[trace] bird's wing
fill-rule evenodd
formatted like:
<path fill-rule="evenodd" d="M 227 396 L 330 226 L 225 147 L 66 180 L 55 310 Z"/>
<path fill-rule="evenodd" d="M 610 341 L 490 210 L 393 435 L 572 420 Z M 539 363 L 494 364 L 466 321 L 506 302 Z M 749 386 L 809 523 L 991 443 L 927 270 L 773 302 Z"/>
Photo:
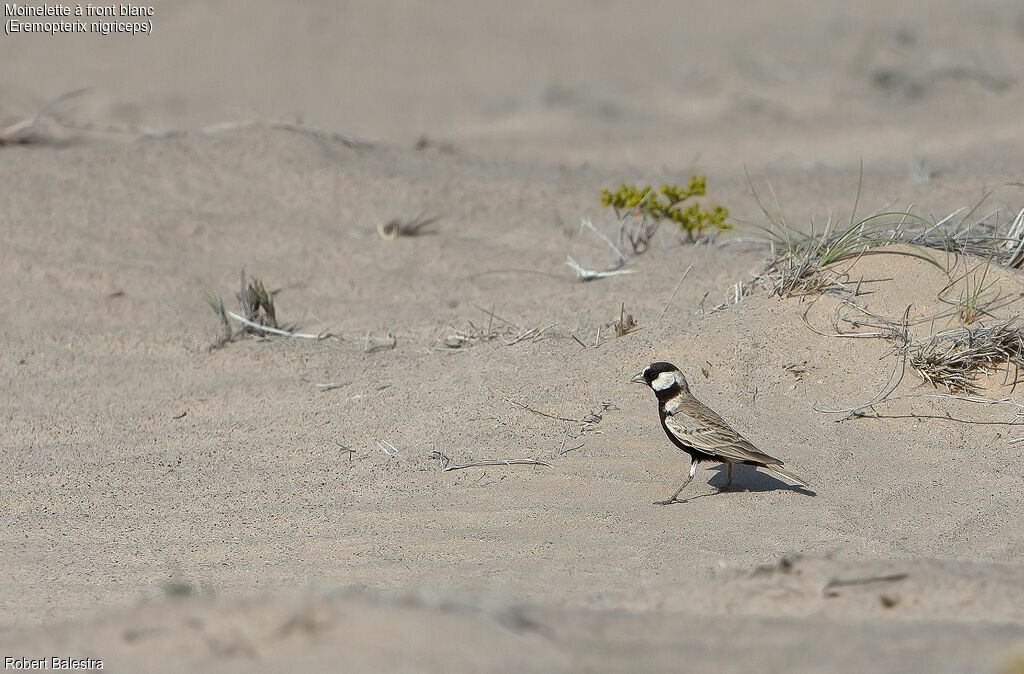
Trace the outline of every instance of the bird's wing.
<path fill-rule="evenodd" d="M 781 465 L 782 461 L 760 451 L 731 427 L 715 412 L 695 399 L 690 399 L 681 404 L 673 415 L 664 418 L 665 427 L 683 442 L 706 454 L 719 456 L 735 462 L 744 462 L 751 461 L 768 465 Z"/>

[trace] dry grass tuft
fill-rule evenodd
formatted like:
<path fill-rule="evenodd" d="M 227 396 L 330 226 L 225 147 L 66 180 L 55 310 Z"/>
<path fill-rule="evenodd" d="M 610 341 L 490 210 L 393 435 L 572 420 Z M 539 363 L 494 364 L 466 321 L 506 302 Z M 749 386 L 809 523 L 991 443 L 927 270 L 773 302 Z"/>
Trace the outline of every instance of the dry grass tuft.
<path fill-rule="evenodd" d="M 830 217 L 821 233 L 814 232 L 813 222 L 811 232 L 801 232 L 791 227 L 782 217 L 774 215 L 766 208 L 751 184 L 751 189 L 768 222 L 763 228 L 772 247 L 772 256 L 765 266 L 755 277 L 755 283 L 764 287 L 769 296 L 800 297 L 825 295 L 856 297 L 860 291 L 860 282 L 854 283 L 849 276 L 849 266 L 865 255 L 891 251 L 883 250 L 897 244 L 907 244 L 922 251 L 918 253 L 899 252 L 913 255 L 941 267 L 938 262 L 923 251 L 933 239 L 921 235 L 926 231 L 939 232 L 939 228 L 909 210 L 903 211 L 882 210 L 858 220 L 856 214 L 860 196 L 860 184 L 848 224 L 842 225 Z M 743 298 L 738 291 L 735 304 Z"/>
<path fill-rule="evenodd" d="M 689 244 L 711 244 L 716 230 L 729 230 L 728 210 L 721 206 L 702 208 L 699 202 L 685 208 L 681 206 L 682 202 L 706 194 L 706 180 L 704 176 L 693 175 L 686 186 L 674 185 L 663 185 L 656 191 L 651 186 L 621 185 L 615 190 L 602 189 L 602 203 L 612 209 L 618 221 L 618 240 L 617 244 L 593 225 L 589 219 L 581 217 L 581 228 L 588 228 L 603 241 L 617 258 L 602 270 L 592 270 L 584 267 L 571 256 L 567 258 L 567 265 L 577 274 L 577 280 L 583 282 L 632 272 L 621 268 L 632 258 L 646 252 L 663 222 L 668 221 L 675 223 Z"/>
<path fill-rule="evenodd" d="M 222 347 L 236 338 L 235 331 L 228 319 L 227 313 L 222 298 L 218 295 L 214 295 L 206 291 L 204 294 L 206 300 L 220 320 L 221 324 L 222 334 L 210 345 L 209 349 L 211 350 Z"/>
<path fill-rule="evenodd" d="M 279 328 L 277 321 L 272 292 L 267 291 L 262 280 L 254 277 L 248 279 L 243 267 L 241 274 L 240 289 L 236 296 L 239 302 L 244 317 L 249 321 L 258 325 L 273 328 Z M 255 329 L 246 326 L 245 329 L 251 332 Z"/>
<path fill-rule="evenodd" d="M 1010 218 L 1001 218 L 998 208 L 980 215 L 987 194 L 971 209 L 962 208 L 937 221 L 930 220 L 914 213 L 912 206 L 903 211 L 883 209 L 859 220 L 856 216 L 860 195 L 859 184 L 849 223 L 841 225 L 830 217 L 822 231 L 799 231 L 766 207 L 751 182 L 751 190 L 768 223 L 762 227 L 771 246 L 771 258 L 750 282 L 741 281 L 731 289 L 725 301 L 713 308 L 719 310 L 738 303 L 758 287 L 763 287 L 769 296 L 800 297 L 827 295 L 851 298 L 860 294 L 862 281 L 853 281 L 848 268 L 863 256 L 874 254 L 896 254 L 916 256 L 950 273 L 929 251 L 939 250 L 952 255 L 979 257 L 997 265 L 1020 269 L 1024 262 L 1024 208 Z M 985 284 L 986 270 L 963 279 L 969 284 L 960 301 L 966 324 L 979 318 L 980 296 L 989 289 Z M 897 244 L 909 246 L 913 251 L 892 249 Z"/>
<path fill-rule="evenodd" d="M 987 327 L 966 325 L 932 335 L 912 344 L 908 361 L 912 368 L 926 381 L 937 387 L 944 387 L 949 393 L 976 395 L 979 391 L 977 380 L 1001 370 L 1005 371 L 1004 384 L 1015 384 L 1021 367 L 1024 366 L 1024 334 L 1017 317 Z"/>
<path fill-rule="evenodd" d="M 986 280 L 991 264 L 991 258 L 983 266 L 979 265 L 957 278 L 953 278 L 937 295 L 940 300 L 955 307 L 956 313 L 962 325 L 970 325 L 985 317 L 994 318 L 992 311 L 996 308 L 1000 308 L 1006 299 L 998 295 L 991 299 L 983 301 L 996 284 L 996 281 L 986 284 Z M 962 287 L 956 300 L 950 300 L 945 297 L 946 293 L 962 282 Z"/>
<path fill-rule="evenodd" d="M 612 324 L 613 330 L 616 337 L 621 337 L 637 329 L 638 327 L 631 313 L 626 313 L 623 302 L 620 309 L 620 315 L 617 321 Z"/>
<path fill-rule="evenodd" d="M 301 333 L 279 326 L 273 296 L 278 291 L 268 291 L 261 279 L 247 276 L 244 267 L 241 272 L 240 289 L 236 295 L 240 307 L 241 315 L 227 310 L 220 296 L 205 292 L 205 299 L 221 322 L 222 332 L 210 346 L 210 350 L 222 347 L 248 334 L 264 337 L 271 335 L 297 338 L 321 340 L 333 336 L 327 332 L 316 334 Z M 231 323 L 236 323 L 240 326 L 236 328 Z"/>

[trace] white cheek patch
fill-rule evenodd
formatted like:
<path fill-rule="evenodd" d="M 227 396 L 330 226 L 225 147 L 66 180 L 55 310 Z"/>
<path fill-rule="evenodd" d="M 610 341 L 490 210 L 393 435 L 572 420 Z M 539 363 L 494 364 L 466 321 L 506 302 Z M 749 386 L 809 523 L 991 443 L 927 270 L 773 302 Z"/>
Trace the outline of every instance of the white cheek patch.
<path fill-rule="evenodd" d="M 659 375 L 652 381 L 651 386 L 655 391 L 660 391 L 665 390 L 674 386 L 677 384 L 676 378 L 674 373 L 665 372 Z"/>

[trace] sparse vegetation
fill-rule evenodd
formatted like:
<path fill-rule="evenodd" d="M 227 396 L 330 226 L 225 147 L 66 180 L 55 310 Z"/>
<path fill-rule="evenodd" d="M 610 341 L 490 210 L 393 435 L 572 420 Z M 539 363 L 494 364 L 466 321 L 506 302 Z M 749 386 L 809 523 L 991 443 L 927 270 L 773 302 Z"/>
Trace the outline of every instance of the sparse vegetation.
<path fill-rule="evenodd" d="M 718 204 L 706 210 L 698 201 L 684 208 L 680 205 L 689 199 L 706 195 L 706 176 L 692 175 L 685 188 L 675 184 L 662 185 L 657 192 L 649 185 L 643 187 L 622 183 L 616 191 L 602 189 L 602 204 L 611 207 L 620 221 L 619 243 L 623 248 L 628 244 L 634 255 L 643 253 L 664 219 L 675 223 L 688 242 L 693 242 L 708 229 L 726 230 L 732 228 L 727 222 L 728 210 Z M 632 223 L 627 216 L 639 218 L 639 222 Z"/>
<path fill-rule="evenodd" d="M 322 339 L 332 336 L 328 333 L 308 334 L 295 332 L 291 329 L 284 329 L 278 324 L 277 313 L 273 298 L 276 291 L 268 291 L 261 279 L 247 276 L 243 267 L 240 279 L 240 288 L 236 296 L 240 308 L 241 314 L 226 310 L 223 300 L 220 295 L 204 292 L 205 299 L 219 319 L 222 329 L 221 333 L 210 346 L 211 350 L 222 347 L 248 334 L 260 336 L 274 335 L 310 339 Z M 237 328 L 232 326 L 232 322 L 240 324 Z"/>
<path fill-rule="evenodd" d="M 277 329 L 278 326 L 272 293 L 267 291 L 262 280 L 255 278 L 247 278 L 244 268 L 241 273 L 241 280 L 240 291 L 236 296 L 242 309 L 244 317 L 250 322 Z M 251 332 L 254 328 L 248 328 Z"/>
<path fill-rule="evenodd" d="M 602 189 L 602 204 L 612 208 L 619 223 L 617 244 L 599 230 L 586 218 L 581 218 L 581 226 L 589 229 L 602 239 L 617 256 L 615 261 L 600 271 L 587 269 L 570 256 L 566 264 L 576 272 L 578 280 L 585 281 L 632 272 L 621 269 L 631 257 L 645 253 L 663 221 L 667 220 L 675 223 L 688 242 L 712 241 L 717 231 L 730 229 L 727 208 L 717 205 L 708 210 L 696 202 L 684 208 L 679 205 L 688 199 L 706 194 L 706 180 L 704 176 L 693 175 L 685 188 L 675 184 L 663 185 L 657 193 L 650 185 L 642 187 L 623 183 L 615 191 Z"/>
<path fill-rule="evenodd" d="M 983 294 L 990 290 L 993 284 L 986 286 L 985 281 L 991 262 L 991 258 L 985 264 L 979 276 L 978 267 L 963 276 L 964 286 L 957 302 L 957 313 L 963 326 L 970 325 L 984 315 L 991 315 L 985 308 L 981 301 Z"/>
<path fill-rule="evenodd" d="M 771 257 L 761 271 L 754 275 L 753 282 L 739 282 L 727 300 L 714 308 L 720 309 L 739 302 L 758 286 L 765 288 L 769 296 L 792 297 L 815 296 L 826 294 L 851 297 L 860 294 L 861 285 L 852 281 L 842 263 L 855 261 L 866 254 L 893 253 L 916 256 L 949 272 L 929 251 L 937 250 L 956 255 L 980 257 L 1007 267 L 1020 268 L 1024 261 L 1024 208 L 1011 220 L 1000 221 L 998 209 L 976 218 L 984 199 L 971 209 L 961 209 L 938 221 L 929 220 L 913 212 L 912 207 L 905 210 L 881 210 L 861 219 L 855 217 L 861 193 L 859 187 L 848 226 L 841 227 L 831 217 L 819 234 L 814 231 L 813 222 L 810 232 L 799 231 L 766 207 L 751 184 L 751 190 L 767 221 L 762 227 L 772 248 Z M 984 284 L 988 264 L 979 279 L 976 273 L 966 280 L 968 285 L 960 301 L 967 324 L 976 319 L 981 295 L 989 288 Z M 909 246 L 898 251 L 890 249 L 897 244 Z"/>
<path fill-rule="evenodd" d="M 516 324 L 480 307 L 474 307 L 489 317 L 486 329 L 476 327 L 471 321 L 467 321 L 469 330 L 454 330 L 442 341 L 446 347 L 454 349 L 463 348 L 494 340 L 498 340 L 508 347 L 523 341 L 538 339 L 554 326 L 554 323 L 543 328 L 530 328 L 525 324 Z M 500 327 L 494 325 L 495 321 L 499 323 Z"/>
<path fill-rule="evenodd" d="M 790 297 L 814 296 L 824 294 L 858 295 L 859 290 L 840 263 L 855 260 L 872 251 L 901 242 L 897 234 L 891 229 L 892 219 L 906 219 L 908 213 L 881 213 L 851 224 L 843 229 L 837 229 L 831 220 L 820 235 L 799 233 L 789 229 L 771 231 L 774 255 L 756 278 L 766 287 L 769 296 Z M 924 259 L 931 259 L 921 253 Z"/>
<path fill-rule="evenodd" d="M 768 210 L 751 182 L 751 191 L 768 223 L 762 227 L 772 248 L 772 255 L 764 267 L 755 277 L 755 283 L 736 292 L 735 304 L 757 285 L 764 286 L 769 296 L 790 297 L 818 296 L 823 294 L 855 296 L 859 293 L 859 285 L 852 285 L 846 270 L 838 265 L 895 244 L 904 243 L 919 249 L 928 245 L 921 237 L 921 231 L 937 232 L 937 226 L 910 211 L 880 211 L 858 221 L 856 213 L 860 198 L 860 182 L 848 225 L 841 227 L 830 217 L 822 231 L 816 234 L 812 221 L 811 232 L 804 232 L 793 228 L 783 218 Z M 939 264 L 922 252 L 921 258 L 935 264 Z"/>
<path fill-rule="evenodd" d="M 625 313 L 624 303 L 622 303 L 619 317 L 612 325 L 614 333 L 616 337 L 621 337 L 637 329 L 638 326 L 631 313 Z"/>
<path fill-rule="evenodd" d="M 962 326 L 935 334 L 912 344 L 908 362 L 924 380 L 938 387 L 943 387 L 950 393 L 976 395 L 979 391 L 976 380 L 1001 370 L 1005 371 L 1003 384 L 1014 384 L 1024 363 L 1024 334 L 1018 316 L 991 326 Z"/>
<path fill-rule="evenodd" d="M 997 318 L 997 312 L 1020 298 L 992 291 L 997 282 L 988 280 L 992 264 L 1018 268 L 1024 261 L 1024 209 L 1011 219 L 1000 221 L 998 210 L 976 218 L 980 205 L 957 211 L 938 221 L 927 220 L 911 211 L 884 210 L 858 220 L 854 214 L 847 225 L 840 227 L 831 218 L 821 232 L 799 232 L 768 210 L 753 192 L 769 224 L 763 227 L 772 249 L 771 257 L 751 281 L 739 281 L 713 310 L 720 310 L 737 303 L 760 288 L 769 296 L 815 298 L 826 295 L 838 300 L 832 320 L 833 336 L 885 339 L 892 344 L 895 361 L 890 379 L 870 401 L 847 409 L 818 411 L 863 417 L 864 411 L 906 396 L 893 396 L 907 364 L 926 382 L 945 389 L 948 395 L 969 396 L 972 402 L 1006 402 L 979 398 L 981 379 L 1004 370 L 1003 384 L 1013 385 L 1024 362 L 1024 325 L 1019 314 Z M 864 256 L 874 254 L 910 255 L 934 265 L 947 274 L 949 281 L 936 295 L 951 308 L 911 321 L 908 307 L 901 318 L 881 316 L 856 303 L 875 279 L 854 279 L 849 267 Z M 954 278 L 953 271 L 963 260 L 981 256 L 986 260 Z M 928 325 L 928 335 L 914 339 L 911 332 L 916 325 Z M 931 251 L 941 251 L 952 256 L 952 263 L 938 258 Z M 820 334 L 829 335 L 811 326 L 804 312 L 804 323 Z M 934 330 L 937 322 L 945 322 L 946 327 Z"/>

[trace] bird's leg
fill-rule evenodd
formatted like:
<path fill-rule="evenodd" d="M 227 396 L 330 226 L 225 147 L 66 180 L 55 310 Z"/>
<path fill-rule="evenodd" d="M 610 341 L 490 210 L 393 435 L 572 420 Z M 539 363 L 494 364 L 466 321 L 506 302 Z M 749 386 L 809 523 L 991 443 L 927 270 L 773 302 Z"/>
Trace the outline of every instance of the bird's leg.
<path fill-rule="evenodd" d="M 693 479 L 693 474 L 691 473 L 675 493 L 667 499 L 660 501 L 655 501 L 654 504 L 661 505 L 669 505 L 678 502 L 677 497 Z"/>
<path fill-rule="evenodd" d="M 659 505 L 668 505 L 677 502 L 677 497 L 694 478 L 698 463 L 699 462 L 691 458 L 691 465 L 688 477 L 674 494 L 668 499 L 661 501 L 655 501 L 654 504 Z"/>
<path fill-rule="evenodd" d="M 732 483 L 733 467 L 733 463 L 727 461 L 728 471 L 727 476 L 727 480 L 726 484 L 722 487 L 720 491 L 728 490 Z"/>

